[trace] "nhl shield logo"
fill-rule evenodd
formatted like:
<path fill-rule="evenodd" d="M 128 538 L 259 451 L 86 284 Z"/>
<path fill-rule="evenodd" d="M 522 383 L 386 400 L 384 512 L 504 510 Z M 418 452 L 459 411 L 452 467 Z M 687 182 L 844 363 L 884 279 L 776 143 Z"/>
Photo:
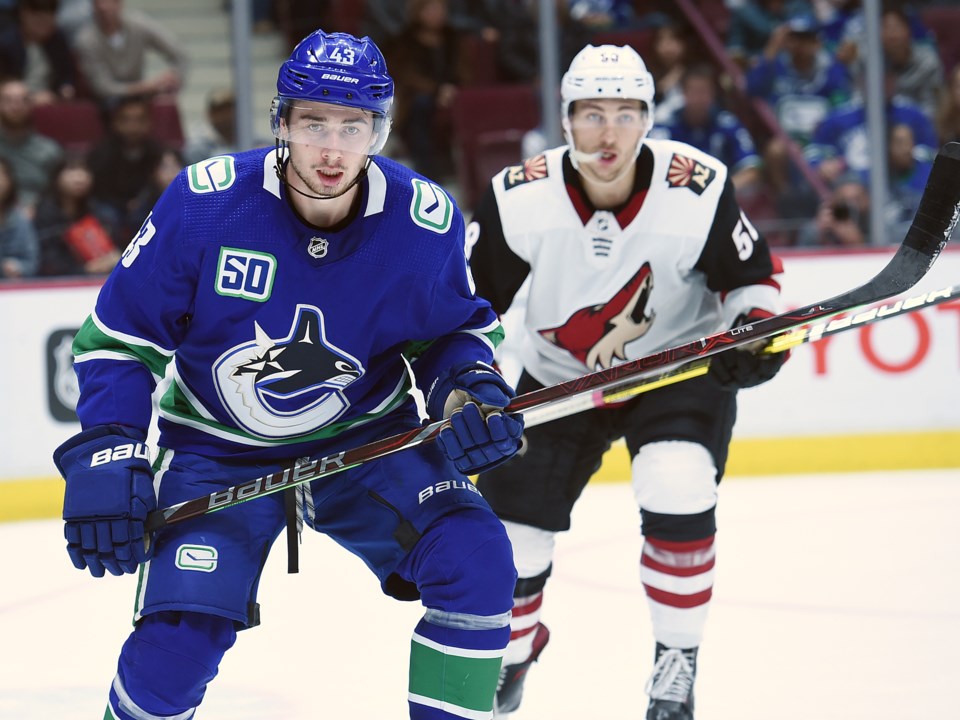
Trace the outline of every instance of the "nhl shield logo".
<path fill-rule="evenodd" d="M 310 256 L 317 259 L 325 257 L 328 251 L 328 240 L 320 237 L 312 237 L 309 242 L 307 250 Z"/>
<path fill-rule="evenodd" d="M 667 175 L 667 180 L 670 187 L 686 187 L 701 196 L 704 191 L 711 183 L 716 175 L 716 171 L 689 157 L 681 155 L 675 153 L 672 157 Z"/>

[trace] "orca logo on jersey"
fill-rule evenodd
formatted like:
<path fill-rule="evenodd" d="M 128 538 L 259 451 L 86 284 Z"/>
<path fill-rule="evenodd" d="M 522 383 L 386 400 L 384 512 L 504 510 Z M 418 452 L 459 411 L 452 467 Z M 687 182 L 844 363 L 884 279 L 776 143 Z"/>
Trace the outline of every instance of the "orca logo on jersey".
<path fill-rule="evenodd" d="M 653 288 L 653 275 L 650 263 L 645 263 L 642 267 L 608 302 L 580 309 L 573 313 L 563 325 L 539 331 L 543 338 L 573 355 L 591 370 L 611 367 L 615 359 L 626 360 L 625 346 L 648 333 L 656 314 L 652 309 L 647 313 Z"/>
<path fill-rule="evenodd" d="M 716 175 L 716 171 L 704 165 L 689 157 L 674 153 L 667 174 L 667 180 L 670 188 L 683 187 L 688 188 L 700 196 L 712 182 Z"/>
<path fill-rule="evenodd" d="M 326 338 L 323 313 L 314 306 L 298 305 L 287 336 L 278 340 L 271 338 L 255 321 L 254 328 L 256 339 L 228 350 L 213 365 L 214 382 L 223 405 L 241 428 L 256 436 L 272 439 L 296 437 L 313 432 L 337 419 L 350 407 L 343 390 L 366 373 L 360 362 L 329 342 Z"/>
<path fill-rule="evenodd" d="M 504 177 L 504 189 L 508 190 L 514 187 L 536 180 L 542 179 L 548 177 L 548 167 L 545 155 L 541 154 L 532 158 L 525 160 L 522 165 L 508 167 L 505 172 Z"/>

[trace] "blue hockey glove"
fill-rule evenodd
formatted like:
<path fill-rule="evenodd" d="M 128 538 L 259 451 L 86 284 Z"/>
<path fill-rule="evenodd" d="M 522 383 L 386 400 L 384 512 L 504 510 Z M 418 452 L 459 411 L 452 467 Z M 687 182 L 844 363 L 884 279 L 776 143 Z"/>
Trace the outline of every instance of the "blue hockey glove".
<path fill-rule="evenodd" d="M 758 344 L 728 350 L 714 356 L 711 360 L 709 370 L 712 377 L 723 387 L 730 389 L 739 389 L 757 386 L 773 378 L 779 371 L 790 355 L 790 351 L 775 353 L 764 353 L 763 349 L 767 342 L 761 340 Z M 771 316 L 770 313 L 754 308 L 738 317 L 733 327 L 739 327 Z"/>
<path fill-rule="evenodd" d="M 150 558 L 151 550 L 145 541 L 144 524 L 148 513 L 157 507 L 148 449 L 141 432 L 118 425 L 104 425 L 88 429 L 71 438 L 54 451 L 54 461 L 66 482 L 63 510 L 68 554 L 77 569 L 88 568 L 93 577 L 103 577 L 106 570 L 115 575 L 136 572 L 139 564 Z"/>
<path fill-rule="evenodd" d="M 523 417 L 518 415 L 510 415 L 494 410 L 506 406 L 515 393 L 506 381 L 491 367 L 482 363 L 475 363 L 451 369 L 435 381 L 427 401 L 428 412 L 432 418 L 449 417 L 452 423 L 439 434 L 438 444 L 461 473 L 474 474 L 486 471 L 510 458 L 520 449 L 523 430 Z"/>

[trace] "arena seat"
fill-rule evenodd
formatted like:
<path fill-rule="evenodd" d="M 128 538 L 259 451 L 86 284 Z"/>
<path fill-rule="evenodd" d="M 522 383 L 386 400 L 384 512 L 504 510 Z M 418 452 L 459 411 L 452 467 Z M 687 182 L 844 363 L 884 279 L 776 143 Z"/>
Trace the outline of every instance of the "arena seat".
<path fill-rule="evenodd" d="M 516 158 L 500 165 L 520 162 L 518 140 L 525 131 L 535 128 L 540 123 L 540 112 L 538 90 L 532 83 L 461 88 L 452 109 L 452 117 L 457 176 L 463 192 L 464 203 L 470 208 L 475 207 L 480 193 L 492 174 L 490 157 L 480 161 L 481 153 L 498 153 L 497 161 L 515 151 Z"/>
<path fill-rule="evenodd" d="M 154 138 L 164 145 L 179 150 L 183 149 L 185 138 L 179 108 L 175 99 L 155 99 L 152 104 L 152 114 L 153 134 Z"/>
<path fill-rule="evenodd" d="M 104 136 L 104 127 L 100 109 L 96 103 L 87 99 L 74 99 L 35 106 L 33 113 L 34 127 L 37 132 L 55 140 L 68 151 L 77 152 L 86 152 Z"/>

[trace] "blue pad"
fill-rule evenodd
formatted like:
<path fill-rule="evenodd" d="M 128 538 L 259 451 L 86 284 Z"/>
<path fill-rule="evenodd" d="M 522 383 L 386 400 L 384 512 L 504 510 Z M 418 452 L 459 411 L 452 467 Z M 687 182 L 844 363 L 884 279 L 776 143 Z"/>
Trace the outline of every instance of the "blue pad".
<path fill-rule="evenodd" d="M 118 673 L 110 692 L 110 709 L 118 720 L 137 720 L 147 714 L 160 717 L 177 716 L 191 711 L 200 705 L 208 684 L 216 676 L 219 664 L 224 654 L 236 641 L 236 632 L 232 621 L 216 616 L 185 612 L 161 612 L 144 618 L 124 644 L 118 664 Z"/>

